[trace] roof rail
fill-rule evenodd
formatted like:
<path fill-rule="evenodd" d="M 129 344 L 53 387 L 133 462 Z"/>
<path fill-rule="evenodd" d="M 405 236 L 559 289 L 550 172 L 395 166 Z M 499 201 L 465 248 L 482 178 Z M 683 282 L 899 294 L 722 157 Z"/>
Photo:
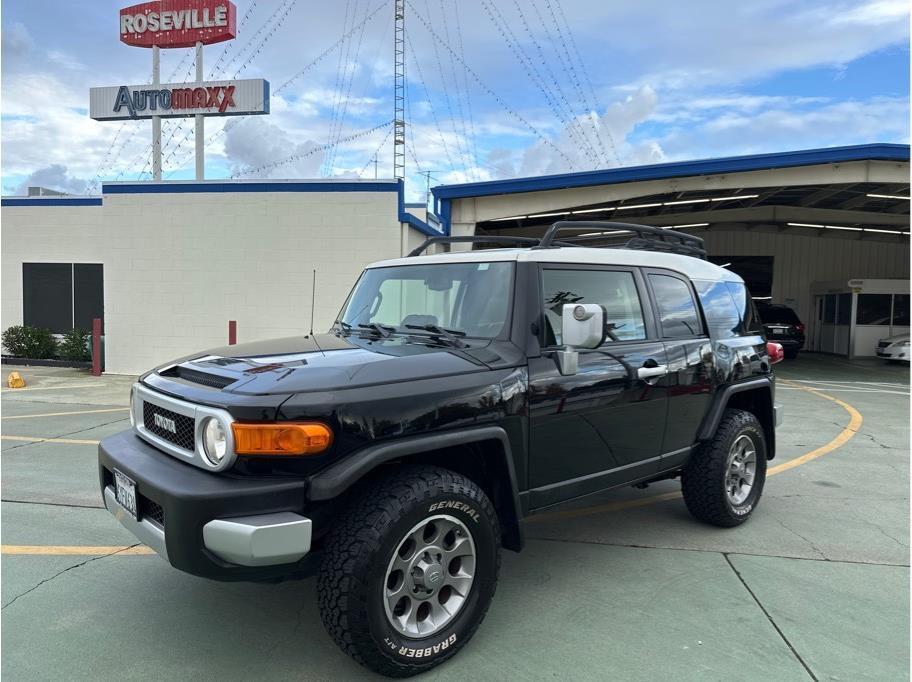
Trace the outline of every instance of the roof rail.
<path fill-rule="evenodd" d="M 464 243 L 474 243 L 491 244 L 514 245 L 534 247 L 540 244 L 541 240 L 536 237 L 506 236 L 487 235 L 481 235 L 477 236 L 437 236 L 428 238 L 425 242 L 410 252 L 407 257 L 413 257 L 419 255 L 432 245 L 437 244 Z M 554 246 L 571 246 L 571 244 L 563 242 L 556 242 Z"/>
<path fill-rule="evenodd" d="M 543 249 L 570 245 L 581 246 L 580 242 L 599 240 L 620 235 L 626 232 L 633 232 L 636 236 L 623 244 L 609 246 L 608 248 L 622 248 L 668 252 L 700 258 L 705 260 L 707 256 L 702 238 L 660 227 L 610 221 L 565 221 L 554 222 L 534 249 Z M 610 232 L 563 237 L 560 243 L 554 240 L 559 231 L 568 229 L 609 230 Z"/>
<path fill-rule="evenodd" d="M 676 232 L 667 228 L 609 221 L 559 221 L 551 225 L 541 239 L 533 237 L 494 235 L 464 236 L 436 236 L 428 238 L 424 243 L 410 252 L 407 257 L 418 256 L 433 244 L 472 243 L 522 246 L 536 249 L 585 246 L 585 242 L 601 240 L 631 232 L 637 235 L 622 244 L 607 245 L 601 248 L 622 248 L 665 252 L 691 256 L 705 260 L 707 256 L 702 238 L 692 235 Z M 554 238 L 560 230 L 609 230 L 605 232 L 564 237 L 559 241 Z"/>

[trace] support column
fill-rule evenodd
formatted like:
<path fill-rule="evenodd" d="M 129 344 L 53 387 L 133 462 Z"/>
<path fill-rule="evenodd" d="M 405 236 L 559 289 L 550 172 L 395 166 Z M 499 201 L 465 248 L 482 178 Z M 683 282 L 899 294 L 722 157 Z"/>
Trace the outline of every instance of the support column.
<path fill-rule="evenodd" d="M 204 180 L 205 169 L 204 154 L 204 116 L 198 113 L 195 117 L 195 156 L 196 180 L 200 181 Z M 197 86 L 203 82 L 203 42 L 196 42 L 196 80 Z"/>
<path fill-rule="evenodd" d="M 161 181 L 161 168 L 162 160 L 161 137 L 161 116 L 152 116 L 152 175 L 154 181 Z M 152 79 L 153 89 L 157 89 L 160 84 L 160 49 L 157 45 L 152 47 Z"/>

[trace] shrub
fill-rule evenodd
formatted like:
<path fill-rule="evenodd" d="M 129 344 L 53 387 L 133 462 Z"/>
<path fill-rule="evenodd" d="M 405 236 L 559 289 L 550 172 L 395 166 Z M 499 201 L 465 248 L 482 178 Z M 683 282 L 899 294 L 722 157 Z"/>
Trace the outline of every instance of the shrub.
<path fill-rule="evenodd" d="M 73 361 L 86 361 L 90 360 L 90 352 L 88 346 L 89 335 L 86 331 L 74 328 L 68 331 L 60 342 L 58 349 L 59 355 L 61 359 Z"/>
<path fill-rule="evenodd" d="M 35 359 L 45 359 L 53 357 L 56 351 L 56 342 L 50 330 L 46 329 L 27 326 L 14 326 L 9 328 L 2 333 L 2 345 L 11 356 Z"/>

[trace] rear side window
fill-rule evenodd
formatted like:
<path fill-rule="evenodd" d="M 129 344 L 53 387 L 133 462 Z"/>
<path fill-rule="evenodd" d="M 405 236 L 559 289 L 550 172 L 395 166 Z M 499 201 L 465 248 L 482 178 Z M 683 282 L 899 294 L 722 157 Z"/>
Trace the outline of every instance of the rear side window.
<path fill-rule="evenodd" d="M 656 274 L 649 274 L 659 312 L 662 334 L 666 338 L 688 338 L 700 335 L 702 331 L 700 320 L 689 286 L 683 281 L 674 277 Z"/>
<path fill-rule="evenodd" d="M 725 282 L 694 281 L 711 334 L 715 338 L 730 338 L 740 334 L 741 316 L 733 298 Z"/>
<path fill-rule="evenodd" d="M 640 301 L 633 273 L 624 271 L 554 269 L 543 269 L 542 277 L 545 329 L 545 346 L 562 345 L 562 309 L 564 304 L 599 304 L 605 309 L 608 328 L 607 343 L 621 341 L 642 340 L 646 338 L 646 330 Z"/>
<path fill-rule="evenodd" d="M 746 286 L 741 282 L 726 282 L 726 285 L 730 292 L 733 298 L 742 320 L 742 329 L 744 334 L 762 334 L 762 324 L 758 315 L 754 304 L 748 293 Z"/>

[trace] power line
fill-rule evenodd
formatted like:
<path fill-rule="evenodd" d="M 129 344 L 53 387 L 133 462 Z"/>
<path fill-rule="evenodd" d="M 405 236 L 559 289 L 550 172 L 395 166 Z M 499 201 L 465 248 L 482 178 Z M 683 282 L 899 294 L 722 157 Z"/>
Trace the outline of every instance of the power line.
<path fill-rule="evenodd" d="M 425 28 L 435 39 L 438 43 L 452 53 L 468 71 L 477 84 L 490 96 L 495 99 L 505 111 L 522 123 L 525 127 L 566 161 L 571 171 L 575 169 L 575 165 L 565 152 L 558 147 L 548 138 L 541 133 L 538 129 L 506 103 L 506 101 L 486 84 L 470 66 L 455 53 L 452 47 L 442 39 L 429 22 L 419 13 L 415 10 L 414 6 L 410 0 L 404 0 Z"/>
<path fill-rule="evenodd" d="M 339 144 L 346 143 L 371 134 L 392 124 L 392 121 L 387 121 L 371 128 L 357 132 L 340 139 L 337 141 L 315 146 L 305 152 L 300 152 L 278 160 L 269 162 L 256 166 L 251 166 L 236 172 L 230 177 L 234 179 L 252 174 L 257 174 L 268 171 L 283 165 L 304 159 L 316 153 L 330 149 L 335 144 Z"/>
<path fill-rule="evenodd" d="M 579 138 L 583 141 L 585 150 L 594 167 L 598 167 L 600 160 L 598 156 L 598 152 L 583 128 L 581 123 L 552 68 L 550 62 L 546 56 L 541 44 L 532 30 L 518 0 L 512 0 L 517 11 L 525 32 L 539 56 L 544 73 L 539 73 L 543 82 L 546 76 L 550 78 L 554 96 L 564 106 L 569 118 L 569 124 L 576 132 Z M 565 76 L 570 76 L 567 72 L 559 58 L 559 51 L 556 52 Z M 537 13 L 537 7 L 533 0 L 529 1 Z M 570 131 L 568 127 L 568 135 Z"/>
<path fill-rule="evenodd" d="M 576 135 L 565 115 L 560 109 L 534 64 L 522 48 L 518 40 L 510 27 L 509 23 L 497 7 L 496 3 L 482 0 L 482 5 L 489 19 L 498 31 L 508 47 L 513 53 L 529 78 L 542 94 L 550 110 L 564 126 L 576 146 L 583 150 L 589 158 L 590 162 L 595 162 L 587 145 L 587 141 L 578 140 Z"/>
<path fill-rule="evenodd" d="M 593 110 L 600 116 L 601 107 L 594 87 L 589 77 L 568 21 L 559 0 L 553 0 L 566 28 L 569 39 L 569 43 L 572 48 L 589 89 L 592 96 Z M 550 0 L 543 0 L 553 20 L 559 36 L 566 49 L 566 43 L 559 23 Z M 613 138 L 609 130 L 605 129 L 605 134 L 612 152 L 619 166 L 623 165 Z M 567 55 L 571 70 L 571 74 L 576 78 L 575 70 L 568 51 Z M 600 125 L 599 132 L 605 127 Z"/>
<path fill-rule="evenodd" d="M 470 135 L 470 140 L 472 147 L 472 154 L 476 168 L 478 165 L 478 158 L 477 139 L 469 85 L 469 77 L 467 72 L 463 67 L 462 71 L 463 79 L 463 90 L 466 102 L 466 107 L 469 115 Z M 463 63 L 465 54 L 462 33 L 458 2 L 453 2 L 453 8 L 457 39 L 457 47 L 460 58 Z"/>
<path fill-rule="evenodd" d="M 411 63 L 414 65 L 418 75 L 418 79 L 424 89 L 425 95 L 433 121 L 445 153 L 450 168 L 455 170 L 456 168 L 451 155 L 443 133 L 440 124 L 436 111 L 425 80 L 422 74 L 420 63 L 417 58 L 417 54 L 412 45 L 410 36 L 406 33 L 406 41 L 411 57 Z M 410 113 L 410 119 L 413 120 Z M 410 128 L 414 128 L 413 124 Z"/>
<path fill-rule="evenodd" d="M 469 147 L 470 142 L 468 132 L 465 115 L 462 103 L 462 97 L 456 72 L 455 60 L 450 52 L 449 57 L 450 71 L 452 75 L 452 79 L 446 79 L 455 85 L 455 98 L 462 132 L 461 143 L 469 163 L 466 168 L 466 173 L 467 177 L 476 178 L 476 172 L 474 169 L 474 159 L 470 156 Z M 440 6 L 442 17 L 441 23 L 443 27 L 445 40 L 451 44 L 451 38 L 448 27 L 449 23 L 444 2 L 444 0 L 440 0 Z"/>

